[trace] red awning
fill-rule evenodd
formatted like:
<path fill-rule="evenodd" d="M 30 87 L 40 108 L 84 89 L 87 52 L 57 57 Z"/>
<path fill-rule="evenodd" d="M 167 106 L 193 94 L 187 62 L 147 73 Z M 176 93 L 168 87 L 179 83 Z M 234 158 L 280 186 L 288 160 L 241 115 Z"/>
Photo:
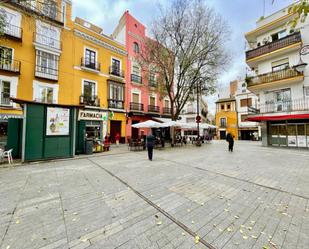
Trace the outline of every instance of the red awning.
<path fill-rule="evenodd" d="M 245 120 L 250 121 L 258 122 L 265 121 L 275 121 L 286 120 L 303 119 L 309 119 L 309 114 L 290 114 L 292 115 L 287 115 L 269 116 L 257 116 L 249 117 Z"/>

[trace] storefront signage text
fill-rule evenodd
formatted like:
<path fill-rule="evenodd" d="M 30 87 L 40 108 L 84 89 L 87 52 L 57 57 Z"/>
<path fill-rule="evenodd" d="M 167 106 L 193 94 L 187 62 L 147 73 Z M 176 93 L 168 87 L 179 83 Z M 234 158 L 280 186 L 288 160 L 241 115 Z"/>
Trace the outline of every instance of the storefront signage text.
<path fill-rule="evenodd" d="M 84 111 L 79 111 L 79 115 L 78 120 L 88 120 L 103 121 L 107 121 L 107 113 L 103 112 Z"/>

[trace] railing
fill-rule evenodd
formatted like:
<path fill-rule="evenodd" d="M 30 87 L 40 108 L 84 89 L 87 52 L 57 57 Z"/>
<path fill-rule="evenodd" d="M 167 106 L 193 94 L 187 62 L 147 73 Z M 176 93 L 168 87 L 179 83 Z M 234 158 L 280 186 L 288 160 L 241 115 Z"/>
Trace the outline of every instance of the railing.
<path fill-rule="evenodd" d="M 100 100 L 97 96 L 93 95 L 81 95 L 80 98 L 80 104 L 91 106 L 98 106 L 96 107 L 100 106 Z"/>
<path fill-rule="evenodd" d="M 135 111 L 144 111 L 144 105 L 140 103 L 130 102 L 130 110 Z"/>
<path fill-rule="evenodd" d="M 260 84 L 268 83 L 281 80 L 287 79 L 300 76 L 303 76 L 303 73 L 298 72 L 295 68 L 289 68 L 291 67 L 284 69 L 268 73 L 259 75 L 255 77 L 251 77 L 247 79 L 248 85 L 248 87 Z"/>
<path fill-rule="evenodd" d="M 167 107 L 164 107 L 163 110 L 163 114 L 171 114 L 171 108 Z"/>
<path fill-rule="evenodd" d="M 58 79 L 58 69 L 47 67 L 39 65 L 36 65 L 35 70 L 35 75 L 36 77 L 48 79 L 57 81 Z"/>
<path fill-rule="evenodd" d="M 227 128 L 227 124 L 220 124 L 220 128 Z"/>
<path fill-rule="evenodd" d="M 108 100 L 108 107 L 111 108 L 120 109 L 124 109 L 124 102 L 123 100 L 109 99 Z"/>
<path fill-rule="evenodd" d="M 0 105 L 11 106 L 12 104 L 11 100 L 10 99 L 10 94 L 6 93 L 4 93 L 2 92 L 0 96 L 1 100 L 0 98 Z"/>
<path fill-rule="evenodd" d="M 135 82 L 136 83 L 142 84 L 142 77 L 138 75 L 134 74 L 131 74 L 131 81 Z"/>
<path fill-rule="evenodd" d="M 158 106 L 148 105 L 148 112 L 159 113 L 160 111 L 160 107 Z"/>
<path fill-rule="evenodd" d="M 303 99 L 290 100 L 274 101 L 273 101 L 265 103 L 261 103 L 257 106 L 254 106 L 248 107 L 248 111 L 249 115 L 263 114 L 268 113 L 286 112 L 301 111 L 308 111 L 309 109 L 309 99 Z"/>
<path fill-rule="evenodd" d="M 157 87 L 157 82 L 153 79 L 149 79 L 149 83 L 148 83 L 150 87 Z"/>
<path fill-rule="evenodd" d="M 56 49 L 61 50 L 61 41 L 48 36 L 46 36 L 42 34 L 38 33 L 34 33 L 34 41 L 39 44 L 52 48 Z"/>
<path fill-rule="evenodd" d="M 301 42 L 301 36 L 300 32 L 297 32 L 280 39 L 264 45 L 248 51 L 246 53 L 246 58 L 247 60 L 266 54 L 285 47 L 292 45 L 296 43 Z"/>
<path fill-rule="evenodd" d="M 7 22 L 3 28 L 3 30 L 4 34 L 15 39 L 22 40 L 22 28 L 19 27 L 8 23 Z"/>
<path fill-rule="evenodd" d="M 20 73 L 20 65 L 21 65 L 20 61 L 9 59 L 11 58 L 2 58 L 4 57 L 0 58 L 0 70 L 8 71 L 16 73 Z"/>
<path fill-rule="evenodd" d="M 29 13 L 38 15 L 42 17 L 44 17 L 59 24 L 63 25 L 64 21 L 64 13 L 60 11 L 58 5 L 57 1 L 52 0 L 46 1 L 41 0 L 37 1 L 29 1 L 19 0 L 15 0 L 13 1 L 9 1 L 7 2 L 17 7 L 21 8 L 25 11 L 29 12 Z"/>
<path fill-rule="evenodd" d="M 119 77 L 124 78 L 124 71 L 123 71 L 116 67 L 112 66 L 111 67 L 110 65 L 109 70 L 110 75 L 118 76 Z"/>
<path fill-rule="evenodd" d="M 54 100 L 52 99 L 50 99 L 46 97 L 44 98 L 36 98 L 35 101 L 36 102 L 50 104 L 55 104 Z"/>
<path fill-rule="evenodd" d="M 89 69 L 94 70 L 99 72 L 101 69 L 101 64 L 98 62 L 93 62 L 86 58 L 81 58 L 81 67 L 83 67 Z"/>

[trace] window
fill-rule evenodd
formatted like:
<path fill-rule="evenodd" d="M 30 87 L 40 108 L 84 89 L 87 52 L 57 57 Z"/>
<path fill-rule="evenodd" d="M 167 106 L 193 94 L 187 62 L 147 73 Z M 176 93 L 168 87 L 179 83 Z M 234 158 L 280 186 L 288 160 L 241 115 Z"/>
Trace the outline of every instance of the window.
<path fill-rule="evenodd" d="M 228 104 L 227 106 L 227 110 L 230 110 L 231 108 L 231 104 Z"/>
<path fill-rule="evenodd" d="M 45 52 L 44 51 L 36 50 L 36 76 L 41 77 L 52 79 L 57 79 L 58 75 L 58 63 L 59 57 L 56 55 Z"/>
<path fill-rule="evenodd" d="M 123 109 L 124 107 L 124 88 L 123 84 L 119 84 L 119 83 L 113 81 L 109 81 L 109 107 L 112 108 Z"/>
<path fill-rule="evenodd" d="M 241 117 L 241 122 L 246 122 L 246 120 L 248 117 L 248 115 L 246 114 L 242 114 Z"/>
<path fill-rule="evenodd" d="M 149 85 L 154 86 L 156 85 L 156 77 L 155 70 L 154 69 L 150 69 L 149 76 Z"/>
<path fill-rule="evenodd" d="M 3 47 L 0 46 L 0 68 L 3 69 L 7 70 L 12 68 L 13 64 L 12 66 L 13 53 L 13 49 L 9 48 Z"/>
<path fill-rule="evenodd" d="M 140 75 L 141 73 L 141 69 L 139 65 L 135 63 L 133 66 L 132 71 L 133 74 L 136 75 Z"/>
<path fill-rule="evenodd" d="M 268 92 L 265 94 L 266 102 L 266 107 L 268 112 L 279 111 L 289 111 L 291 107 L 291 90 L 289 89 L 282 89 L 276 91 Z"/>
<path fill-rule="evenodd" d="M 275 33 L 271 35 L 272 39 L 272 41 L 276 41 L 277 40 L 285 37 L 286 35 L 286 30 L 282 30 L 282 31 Z"/>
<path fill-rule="evenodd" d="M 88 81 L 84 81 L 83 84 L 83 93 L 84 97 L 88 97 L 90 98 L 95 96 L 95 90 L 96 84 L 93 82 Z"/>
<path fill-rule="evenodd" d="M 120 61 L 118 59 L 112 58 L 112 74 L 118 76 L 120 76 Z"/>
<path fill-rule="evenodd" d="M 309 98 L 309 87 L 304 87 L 304 94 L 306 98 Z"/>
<path fill-rule="evenodd" d="M 240 105 L 241 107 L 245 107 L 252 106 L 252 98 L 247 98 L 249 99 L 243 99 L 240 101 Z"/>
<path fill-rule="evenodd" d="M 224 104 L 221 104 L 221 110 L 224 110 L 225 108 Z"/>
<path fill-rule="evenodd" d="M 133 103 L 139 103 L 139 94 L 135 93 L 132 94 Z"/>
<path fill-rule="evenodd" d="M 10 96 L 10 87 L 11 83 L 8 81 L 4 81 L 0 80 L 0 91 L 1 89 L 0 104 L 3 105 L 11 105 Z"/>
<path fill-rule="evenodd" d="M 275 61 L 271 63 L 272 69 L 273 72 L 281 70 L 283 70 L 289 67 L 289 60 L 290 59 L 286 58 L 281 60 Z"/>
<path fill-rule="evenodd" d="M 61 50 L 60 34 L 60 30 L 57 28 L 53 26 L 37 20 L 36 25 L 36 29 L 35 42 L 48 47 Z"/>
<path fill-rule="evenodd" d="M 133 45 L 133 49 L 135 53 L 139 53 L 140 51 L 140 50 L 139 46 L 137 42 L 134 42 Z"/>
<path fill-rule="evenodd" d="M 169 108 L 170 107 L 169 100 L 164 100 L 164 106 L 165 108 Z"/>
<path fill-rule="evenodd" d="M 47 16 L 55 20 L 57 17 L 57 3 L 52 1 L 45 1 L 47 2 L 43 3 L 42 9 L 42 13 Z"/>
<path fill-rule="evenodd" d="M 225 128 L 226 128 L 226 118 L 220 118 L 220 127 Z"/>
<path fill-rule="evenodd" d="M 40 97 L 39 101 L 45 103 L 53 103 L 53 88 L 47 87 L 41 87 L 43 86 L 39 87 L 39 91 Z"/>
<path fill-rule="evenodd" d="M 150 106 L 155 106 L 156 105 L 155 101 L 156 103 L 156 98 L 154 96 L 150 96 L 149 101 Z"/>
<path fill-rule="evenodd" d="M 85 59 L 84 64 L 85 62 L 85 67 L 90 68 L 96 70 L 96 52 L 92 50 L 88 49 L 86 49 L 85 52 Z"/>

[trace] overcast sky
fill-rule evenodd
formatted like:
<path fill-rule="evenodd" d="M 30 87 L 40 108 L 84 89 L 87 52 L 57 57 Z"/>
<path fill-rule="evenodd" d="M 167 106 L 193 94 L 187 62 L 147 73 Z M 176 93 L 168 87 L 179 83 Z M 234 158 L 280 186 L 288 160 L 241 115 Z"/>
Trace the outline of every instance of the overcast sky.
<path fill-rule="evenodd" d="M 204 0 L 210 6 L 218 13 L 222 15 L 230 27 L 231 33 L 231 39 L 226 43 L 227 48 L 232 55 L 232 60 L 226 71 L 222 72 L 222 75 L 218 81 L 219 87 L 228 86 L 229 82 L 240 77 L 244 77 L 245 69 L 245 46 L 244 33 L 255 28 L 255 23 L 264 13 L 264 0 Z M 73 17 L 78 16 L 87 20 L 103 28 L 104 33 L 108 35 L 112 33 L 123 13 L 127 10 L 147 27 L 152 21 L 158 13 L 158 3 L 164 4 L 169 1 L 165 0 L 73 0 Z M 265 0 L 265 16 L 284 7 L 293 2 L 293 0 L 276 0 L 273 5 L 271 0 Z M 216 96 L 208 99 L 210 110 L 214 113 L 214 103 Z"/>

